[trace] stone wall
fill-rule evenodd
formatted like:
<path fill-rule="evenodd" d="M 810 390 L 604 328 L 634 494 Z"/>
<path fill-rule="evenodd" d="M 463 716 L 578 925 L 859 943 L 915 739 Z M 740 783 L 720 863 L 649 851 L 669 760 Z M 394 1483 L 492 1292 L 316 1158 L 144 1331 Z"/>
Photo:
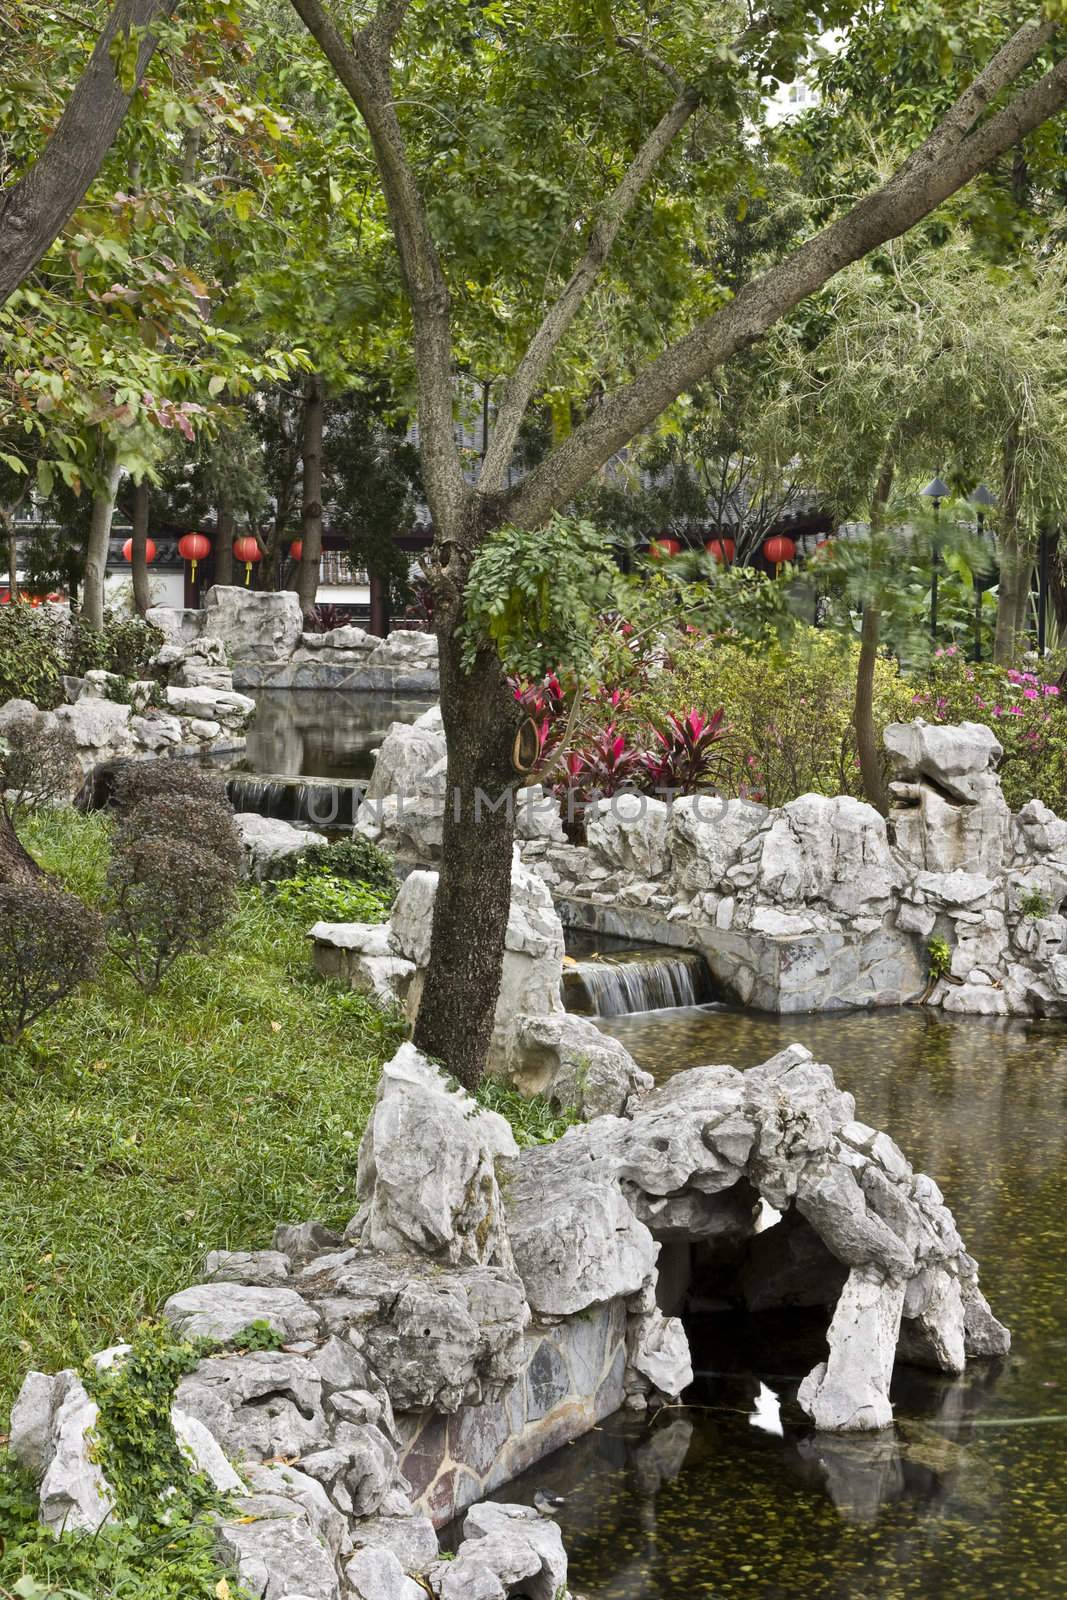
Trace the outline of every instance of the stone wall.
<path fill-rule="evenodd" d="M 928 725 L 918 720 L 886 729 L 886 744 L 895 775 L 888 818 L 851 796 L 804 795 L 773 811 L 746 801 L 699 794 L 666 801 L 622 792 L 587 812 L 585 846 L 567 843 L 553 802 L 534 786 L 515 795 L 516 836 L 524 864 L 545 882 L 565 921 L 572 926 L 701 951 L 720 985 L 747 1006 L 782 1013 L 903 1004 L 920 996 L 953 1012 L 1001 1015 L 1067 1016 L 1067 823 L 1035 799 L 1012 816 L 995 771 L 1003 750 L 985 724 Z M 440 853 L 445 738 L 429 712 L 416 730 L 394 725 L 380 752 L 373 787 L 356 820 L 359 829 L 407 862 L 433 863 Z M 929 993 L 925 993 L 932 938 L 948 945 L 951 969 Z"/>
<path fill-rule="evenodd" d="M 290 591 L 255 591 L 236 586 L 216 586 L 207 592 L 202 610 L 152 609 L 147 618 L 165 633 L 172 649 L 192 653 L 208 639 L 221 645 L 232 663 L 238 689 L 340 689 L 402 693 L 436 693 L 438 682 L 436 636 L 398 629 L 382 639 L 350 624 L 325 634 L 305 633 L 297 595 Z"/>

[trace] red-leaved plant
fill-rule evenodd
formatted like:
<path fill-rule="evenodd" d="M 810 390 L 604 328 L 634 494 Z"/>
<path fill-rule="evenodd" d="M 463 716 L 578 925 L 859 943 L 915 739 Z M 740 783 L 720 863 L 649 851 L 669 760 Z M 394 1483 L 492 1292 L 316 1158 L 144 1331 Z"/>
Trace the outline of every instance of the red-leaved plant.
<path fill-rule="evenodd" d="M 709 717 L 693 708 L 683 715 L 668 715 L 666 729 L 656 730 L 657 747 L 644 757 L 645 787 L 687 794 L 709 786 L 721 775 L 724 765 L 723 752 L 720 748 L 727 732 L 724 722 L 724 710 L 722 706 Z"/>

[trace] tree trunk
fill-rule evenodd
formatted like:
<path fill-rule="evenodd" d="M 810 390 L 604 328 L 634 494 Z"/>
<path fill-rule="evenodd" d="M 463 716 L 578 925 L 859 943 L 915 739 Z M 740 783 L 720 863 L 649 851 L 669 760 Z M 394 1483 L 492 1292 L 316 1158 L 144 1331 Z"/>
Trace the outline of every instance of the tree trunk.
<path fill-rule="evenodd" d="M 17 537 L 14 515 L 7 511 L 0 511 L 0 520 L 6 532 L 6 547 L 10 604 L 17 604 L 20 597 L 19 593 L 17 559 Z"/>
<path fill-rule="evenodd" d="M 887 814 L 888 804 L 881 758 L 874 721 L 874 680 L 880 640 L 881 613 L 876 604 L 868 604 L 863 611 L 860 653 L 857 672 L 853 718 L 863 789 L 866 800 L 883 815 Z"/>
<path fill-rule="evenodd" d="M 302 612 L 306 614 L 315 605 L 322 548 L 323 514 L 322 497 L 323 463 L 323 436 L 325 401 L 323 380 L 318 374 L 309 376 L 305 390 L 302 454 L 303 464 L 303 496 L 301 529 L 302 551 L 298 568 L 296 586 Z"/>
<path fill-rule="evenodd" d="M 152 599 L 147 560 L 147 543 L 150 507 L 149 483 L 145 479 L 134 488 L 132 523 L 132 571 L 134 607 L 139 617 L 144 618 L 152 603 Z"/>
<path fill-rule="evenodd" d="M 0 307 L 34 269 L 75 211 L 98 173 L 158 42 L 152 24 L 172 13 L 177 0 L 117 0 L 91 56 L 55 128 L 34 165 L 0 199 Z M 112 52 L 122 36 L 129 37 L 134 29 L 140 36 L 131 78 L 121 83 Z"/>
<path fill-rule="evenodd" d="M 8 816 L 0 809 L 0 885 L 43 879 L 47 877 L 43 869 L 22 845 Z"/>
<path fill-rule="evenodd" d="M 216 512 L 216 534 L 214 556 L 214 582 L 219 585 L 232 585 L 234 578 L 233 571 L 234 561 L 232 548 L 235 530 L 232 504 L 228 496 L 220 492 Z"/>
<path fill-rule="evenodd" d="M 1000 507 L 998 546 L 999 572 L 996 627 L 993 660 L 1000 666 L 1011 666 L 1018 651 L 1019 631 L 1024 622 L 1026 601 L 1029 593 L 1032 559 L 1026 548 L 1025 534 L 1021 526 L 1022 467 L 1020 460 L 1020 430 L 1015 421 L 1006 433 L 1002 449 L 1002 493 Z"/>
<path fill-rule="evenodd" d="M 888 806 L 883 767 L 874 720 L 874 684 L 880 637 L 881 613 L 877 595 L 872 593 L 863 611 L 860 648 L 853 711 L 853 721 L 864 794 L 868 802 L 885 816 Z M 885 512 L 892 487 L 895 465 L 891 454 L 887 453 L 872 496 L 870 519 L 872 535 L 879 535 L 884 527 Z"/>
<path fill-rule="evenodd" d="M 108 459 L 103 486 L 94 495 L 82 589 L 81 615 L 88 627 L 96 632 L 103 628 L 104 615 L 105 578 L 109 539 L 121 469 L 116 461 Z"/>
<path fill-rule="evenodd" d="M 484 1070 L 493 1030 L 511 896 L 511 874 L 516 776 L 510 760 L 516 728 L 515 706 L 494 653 L 483 651 L 469 676 L 460 666 L 460 648 L 450 621 L 438 625 L 442 708 L 448 751 L 442 859 L 433 916 L 431 953 L 414 1032 L 416 1046 L 442 1063 L 467 1089 L 476 1089 Z"/>

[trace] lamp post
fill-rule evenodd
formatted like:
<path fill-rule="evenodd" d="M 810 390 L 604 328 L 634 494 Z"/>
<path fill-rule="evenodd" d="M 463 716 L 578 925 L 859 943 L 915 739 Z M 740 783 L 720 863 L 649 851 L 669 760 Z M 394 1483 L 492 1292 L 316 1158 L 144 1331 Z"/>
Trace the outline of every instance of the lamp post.
<path fill-rule="evenodd" d="M 931 640 L 936 643 L 940 560 L 938 544 L 938 532 L 941 501 L 950 495 L 951 491 L 940 477 L 935 476 L 927 486 L 921 491 L 921 495 L 930 499 L 933 504 L 935 527 L 933 543 L 931 587 L 930 592 L 930 628 Z"/>
<path fill-rule="evenodd" d="M 996 498 L 983 482 L 978 485 L 969 497 L 969 502 L 976 507 L 977 530 L 980 539 L 984 537 L 985 519 L 986 511 L 996 505 Z M 979 581 L 978 573 L 974 571 L 972 580 L 975 598 L 974 647 L 974 659 L 977 664 L 981 659 L 981 599 L 984 587 Z"/>

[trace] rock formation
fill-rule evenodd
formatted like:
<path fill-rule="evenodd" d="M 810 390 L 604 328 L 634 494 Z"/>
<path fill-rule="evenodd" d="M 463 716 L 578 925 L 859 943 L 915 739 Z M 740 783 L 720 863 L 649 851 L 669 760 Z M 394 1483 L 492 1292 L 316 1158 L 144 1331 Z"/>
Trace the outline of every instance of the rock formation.
<path fill-rule="evenodd" d="M 924 994 L 930 969 L 929 940 L 947 942 L 951 966 L 926 1002 L 969 1014 L 1067 1016 L 1067 823 L 1035 799 L 1012 816 L 995 770 L 1003 749 L 985 724 L 931 725 L 917 721 L 889 726 L 884 737 L 895 775 L 888 818 L 851 796 L 803 795 L 772 811 L 744 800 L 692 794 L 666 802 L 627 792 L 599 802 L 587 813 L 585 846 L 567 843 L 552 805 L 534 788 L 516 795 L 516 836 L 523 862 L 547 885 L 565 922 L 591 931 L 700 950 L 719 984 L 745 1004 L 783 1013 L 905 1003 Z M 395 724 L 384 746 L 358 826 L 406 861 L 431 864 L 440 853 L 445 743 L 429 713 L 417 732 Z"/>
<path fill-rule="evenodd" d="M 247 1586 L 276 1600 L 374 1600 L 429 1592 L 440 1600 L 518 1594 L 553 1600 L 565 1590 L 566 1561 L 558 1529 L 525 1507 L 478 1503 L 520 1471 L 615 1410 L 677 1399 L 693 1379 L 683 1310 L 706 1291 L 751 1299 L 754 1271 L 762 1304 L 824 1304 L 829 1355 L 801 1383 L 798 1402 L 819 1431 L 874 1431 L 890 1425 L 889 1384 L 897 1358 L 959 1374 L 968 1358 L 1002 1354 L 1009 1348 L 935 1182 L 914 1171 L 892 1140 L 856 1119 L 854 1102 L 799 1045 L 744 1073 L 727 1066 L 696 1067 L 640 1098 L 628 1116 L 601 1115 L 549 1145 L 517 1150 L 511 1130 L 406 1044 L 386 1067 L 360 1153 L 357 1212 L 342 1238 L 313 1223 L 278 1228 L 270 1250 L 211 1253 L 201 1283 L 170 1297 L 163 1314 L 178 1333 L 218 1341 L 175 1392 L 171 1423 L 190 1460 L 231 1498 L 217 1525 L 220 1547 Z M 115 1516 L 114 1498 L 91 1445 L 97 1407 L 74 1372 L 29 1374 L 12 1416 L 11 1450 L 41 1484 L 41 1516 L 51 1527 L 94 1529 Z M 438 1562 L 434 1528 L 470 1506 L 455 1561 Z M 231 1346 L 251 1324 L 274 1331 L 281 1348 L 238 1351 Z M 104 1365 L 124 1359 L 122 1348 L 96 1359 Z"/>

